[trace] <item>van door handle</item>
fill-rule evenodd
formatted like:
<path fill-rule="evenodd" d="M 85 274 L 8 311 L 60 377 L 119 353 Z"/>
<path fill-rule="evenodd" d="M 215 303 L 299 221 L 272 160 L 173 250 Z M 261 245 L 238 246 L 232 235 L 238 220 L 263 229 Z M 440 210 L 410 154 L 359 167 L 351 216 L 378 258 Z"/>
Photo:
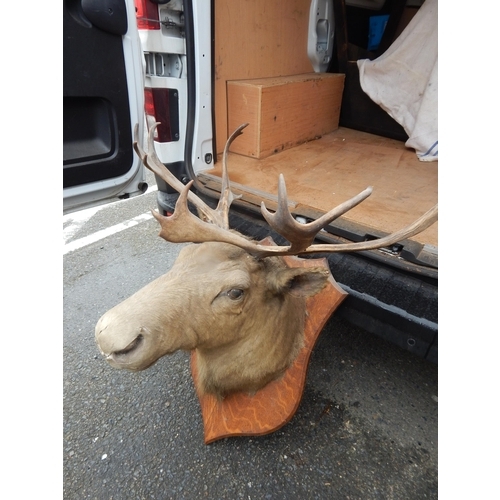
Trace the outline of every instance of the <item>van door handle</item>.
<path fill-rule="evenodd" d="M 308 48 L 308 55 L 315 72 L 325 72 L 327 69 L 332 57 L 333 49 L 334 25 L 333 20 L 333 0 L 312 0 L 309 15 Z"/>

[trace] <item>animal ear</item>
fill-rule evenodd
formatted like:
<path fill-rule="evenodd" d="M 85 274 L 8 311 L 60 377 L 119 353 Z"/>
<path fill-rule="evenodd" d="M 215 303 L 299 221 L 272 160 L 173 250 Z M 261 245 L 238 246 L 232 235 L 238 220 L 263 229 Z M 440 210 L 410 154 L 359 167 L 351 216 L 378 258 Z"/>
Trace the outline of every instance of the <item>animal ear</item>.
<path fill-rule="evenodd" d="M 291 268 L 279 269 L 274 273 L 268 274 L 268 286 L 271 291 L 276 294 L 284 294 L 289 293 L 293 295 L 306 298 L 314 295 L 320 292 L 325 286 L 330 275 L 329 271 L 322 267 L 312 267 L 308 268 Z"/>

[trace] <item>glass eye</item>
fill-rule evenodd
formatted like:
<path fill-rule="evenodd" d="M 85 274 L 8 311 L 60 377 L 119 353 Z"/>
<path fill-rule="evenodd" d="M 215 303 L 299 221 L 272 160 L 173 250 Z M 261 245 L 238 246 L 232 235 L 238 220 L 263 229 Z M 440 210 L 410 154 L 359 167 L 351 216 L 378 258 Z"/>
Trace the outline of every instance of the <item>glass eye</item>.
<path fill-rule="evenodd" d="M 244 291 L 240 289 L 238 289 L 234 288 L 236 289 L 232 289 L 227 292 L 228 297 L 232 300 L 237 300 L 243 297 Z"/>

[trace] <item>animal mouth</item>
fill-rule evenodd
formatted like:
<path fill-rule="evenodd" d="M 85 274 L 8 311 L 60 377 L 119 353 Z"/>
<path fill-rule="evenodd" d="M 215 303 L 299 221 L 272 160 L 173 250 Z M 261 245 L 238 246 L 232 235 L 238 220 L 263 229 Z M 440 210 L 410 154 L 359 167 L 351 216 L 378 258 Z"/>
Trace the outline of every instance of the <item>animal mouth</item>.
<path fill-rule="evenodd" d="M 108 356 L 108 358 L 116 359 L 117 358 L 123 357 L 129 354 L 138 348 L 142 343 L 144 339 L 143 334 L 139 334 L 128 346 L 121 350 L 115 351 Z"/>

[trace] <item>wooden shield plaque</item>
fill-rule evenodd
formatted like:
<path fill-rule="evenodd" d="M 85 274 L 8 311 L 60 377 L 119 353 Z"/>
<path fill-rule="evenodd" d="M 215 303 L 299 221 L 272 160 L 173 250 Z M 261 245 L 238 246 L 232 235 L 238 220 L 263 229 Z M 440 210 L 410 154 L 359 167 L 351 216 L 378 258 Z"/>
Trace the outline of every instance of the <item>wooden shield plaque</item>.
<path fill-rule="evenodd" d="M 199 391 L 197 379 L 196 350 L 191 353 L 191 369 L 196 389 L 200 402 L 204 427 L 204 441 L 208 444 L 220 439 L 233 436 L 258 436 L 274 432 L 290 421 L 298 407 L 303 393 L 309 359 L 316 341 L 326 322 L 334 311 L 347 296 L 331 275 L 323 291 L 307 299 L 307 315 L 305 323 L 305 333 L 304 345 L 294 363 L 281 378 L 270 383 L 253 395 L 241 392 L 231 394 L 221 401 L 212 395 L 203 394 Z M 312 267 L 323 266 L 329 269 L 327 259 L 301 259 L 297 257 L 284 257 L 290 267 Z"/>

